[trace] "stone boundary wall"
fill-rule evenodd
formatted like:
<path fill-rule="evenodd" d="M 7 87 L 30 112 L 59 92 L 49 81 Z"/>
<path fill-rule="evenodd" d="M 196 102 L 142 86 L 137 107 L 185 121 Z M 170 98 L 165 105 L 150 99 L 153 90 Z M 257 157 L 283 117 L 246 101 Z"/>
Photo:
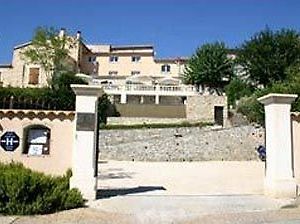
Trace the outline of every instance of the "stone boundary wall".
<path fill-rule="evenodd" d="M 260 144 L 264 144 L 264 128 L 249 126 L 236 127 L 225 129 L 214 129 L 211 127 L 200 128 L 196 127 L 180 128 L 150 129 L 113 130 L 100 130 L 100 160 L 158 161 L 208 161 L 212 160 L 217 161 L 236 161 L 259 160 L 255 148 Z"/>

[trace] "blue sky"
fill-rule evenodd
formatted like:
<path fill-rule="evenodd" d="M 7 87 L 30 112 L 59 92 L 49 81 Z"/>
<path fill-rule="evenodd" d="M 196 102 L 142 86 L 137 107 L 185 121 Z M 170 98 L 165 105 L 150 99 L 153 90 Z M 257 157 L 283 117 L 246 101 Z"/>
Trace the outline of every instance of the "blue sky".
<path fill-rule="evenodd" d="M 30 40 L 34 30 L 37 26 L 52 26 L 58 28 L 64 27 L 73 33 L 80 29 L 85 40 L 89 43 L 134 44 L 155 44 L 156 57 L 190 56 L 198 46 L 208 42 L 223 41 L 230 47 L 237 47 L 245 40 L 250 38 L 252 34 L 268 26 L 272 29 L 289 28 L 300 30 L 300 0 L 192 0 L 110 0 L 39 0 L 0 0 L 0 63 L 10 63 L 13 46 Z"/>

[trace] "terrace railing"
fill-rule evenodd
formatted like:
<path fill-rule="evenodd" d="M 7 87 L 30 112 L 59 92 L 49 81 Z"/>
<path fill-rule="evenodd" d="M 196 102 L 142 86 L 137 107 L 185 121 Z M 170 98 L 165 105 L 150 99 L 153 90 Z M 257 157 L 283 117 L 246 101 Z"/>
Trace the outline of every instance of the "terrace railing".
<path fill-rule="evenodd" d="M 171 92 L 197 92 L 196 88 L 193 86 L 170 86 L 152 85 L 132 84 L 129 84 L 125 85 L 103 85 L 103 89 L 105 90 L 114 91 L 147 91 L 152 91 Z"/>

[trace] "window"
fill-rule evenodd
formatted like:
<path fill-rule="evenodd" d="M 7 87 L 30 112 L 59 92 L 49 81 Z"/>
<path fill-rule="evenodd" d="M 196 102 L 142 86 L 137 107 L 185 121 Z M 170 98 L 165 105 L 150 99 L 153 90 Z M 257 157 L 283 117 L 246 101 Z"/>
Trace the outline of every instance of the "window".
<path fill-rule="evenodd" d="M 51 133 L 50 129 L 45 126 L 39 125 L 35 125 L 37 126 L 31 126 L 24 129 L 24 148 L 23 153 L 29 155 L 34 156 L 45 155 L 49 155 L 50 143 L 50 133 Z"/>
<path fill-rule="evenodd" d="M 139 62 L 141 60 L 141 56 L 132 56 L 131 61 L 134 62 Z"/>
<path fill-rule="evenodd" d="M 118 72 L 116 71 L 109 71 L 109 76 L 113 76 L 118 74 Z"/>
<path fill-rule="evenodd" d="M 131 75 L 140 75 L 141 72 L 139 71 L 131 71 Z"/>
<path fill-rule="evenodd" d="M 170 65 L 166 64 L 167 65 L 162 65 L 161 70 L 161 72 L 165 73 L 169 73 L 170 71 Z"/>
<path fill-rule="evenodd" d="M 29 80 L 28 84 L 37 85 L 39 82 L 39 68 L 29 68 Z"/>
<path fill-rule="evenodd" d="M 118 62 L 118 56 L 110 56 L 109 61 L 109 62 L 114 63 Z"/>
<path fill-rule="evenodd" d="M 96 57 L 92 56 L 91 55 L 88 59 L 89 62 L 95 62 L 96 61 Z"/>

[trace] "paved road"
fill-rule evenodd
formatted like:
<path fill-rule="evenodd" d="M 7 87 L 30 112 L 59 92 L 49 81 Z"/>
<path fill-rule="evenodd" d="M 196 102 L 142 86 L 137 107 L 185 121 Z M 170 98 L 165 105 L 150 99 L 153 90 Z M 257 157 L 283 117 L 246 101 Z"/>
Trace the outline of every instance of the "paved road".
<path fill-rule="evenodd" d="M 290 200 L 276 200 L 260 195 L 239 195 L 187 196 L 150 196 L 134 194 L 130 196 L 119 196 L 95 201 L 90 203 L 90 206 L 105 212 L 112 212 L 117 214 L 133 216 L 137 223 L 181 223 L 194 220 L 200 217 L 219 215 L 227 216 L 227 214 L 235 214 L 257 212 L 279 211 L 283 207 L 292 203 Z"/>
<path fill-rule="evenodd" d="M 199 214 L 195 214 L 191 216 L 185 215 L 178 219 L 178 216 L 185 213 L 183 211 L 175 216 L 167 212 L 158 212 L 150 211 L 147 213 L 136 216 L 133 214 L 121 214 L 110 212 L 106 212 L 100 209 L 86 208 L 82 208 L 49 215 L 40 216 L 10 217 L 0 217 L 0 223 L 3 224 L 75 224 L 149 224 L 147 223 L 156 224 L 156 223 L 163 224 L 197 224 L 201 223 L 214 224 L 256 224 L 260 223 L 275 224 L 293 224 L 300 223 L 300 208 L 289 209 L 256 211 L 238 211 L 226 213 L 225 211 L 221 212 L 206 214 L 205 213 Z M 132 206 L 132 204 L 127 204 L 128 208 Z"/>

